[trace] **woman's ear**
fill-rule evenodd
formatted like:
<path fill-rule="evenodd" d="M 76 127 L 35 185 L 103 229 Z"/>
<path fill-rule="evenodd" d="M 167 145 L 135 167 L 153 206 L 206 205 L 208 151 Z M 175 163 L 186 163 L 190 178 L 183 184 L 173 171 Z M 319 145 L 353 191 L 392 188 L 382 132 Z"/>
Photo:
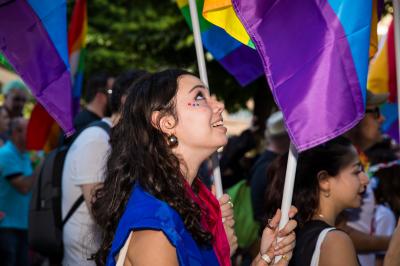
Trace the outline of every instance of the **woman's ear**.
<path fill-rule="evenodd" d="M 161 117 L 160 118 L 161 114 L 159 111 L 154 111 L 151 118 L 152 120 L 152 124 L 155 128 L 159 129 L 164 133 L 168 135 L 174 134 L 173 133 L 173 129 L 175 128 L 176 122 L 173 116 L 171 115 L 165 115 Z"/>
<path fill-rule="evenodd" d="M 323 170 L 319 172 L 318 171 L 317 176 L 319 184 L 320 191 L 325 194 L 329 194 L 330 192 L 330 177 L 327 171 Z"/>

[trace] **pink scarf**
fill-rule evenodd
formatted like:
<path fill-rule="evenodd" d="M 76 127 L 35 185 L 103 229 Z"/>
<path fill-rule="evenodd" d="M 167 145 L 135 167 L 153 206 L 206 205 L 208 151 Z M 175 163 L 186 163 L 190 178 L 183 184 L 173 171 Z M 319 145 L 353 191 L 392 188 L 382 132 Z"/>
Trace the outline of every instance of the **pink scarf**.
<path fill-rule="evenodd" d="M 212 234 L 214 239 L 213 246 L 214 251 L 216 255 L 221 266 L 231 266 L 230 255 L 230 249 L 229 245 L 222 221 L 221 211 L 219 203 L 215 197 L 205 185 L 197 178 L 192 182 L 196 182 L 199 188 L 199 193 L 196 195 L 191 188 L 187 182 L 185 182 L 186 187 L 188 195 L 200 206 L 202 215 L 201 216 L 201 223 L 204 229 L 205 229 Z"/>

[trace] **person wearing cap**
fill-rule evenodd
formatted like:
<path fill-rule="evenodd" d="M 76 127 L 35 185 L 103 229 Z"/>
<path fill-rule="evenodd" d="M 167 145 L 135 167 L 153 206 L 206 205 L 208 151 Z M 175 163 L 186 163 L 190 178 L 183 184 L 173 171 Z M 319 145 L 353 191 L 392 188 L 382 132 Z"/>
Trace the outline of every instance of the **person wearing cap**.
<path fill-rule="evenodd" d="M 361 265 L 366 266 L 375 266 L 375 252 L 379 251 L 383 251 L 387 249 L 391 238 L 382 236 L 372 236 L 373 231 L 372 224 L 375 207 L 375 200 L 371 184 L 368 184 L 363 198 L 363 202 L 361 208 L 347 211 L 346 216 L 347 223 L 342 225 L 342 229 L 348 233 L 352 240 L 356 248 Z M 366 106 L 365 117 L 353 128 L 346 135 L 358 149 L 360 160 L 366 172 L 368 172 L 369 162 L 368 158 L 365 153 L 366 150 L 382 140 L 382 136 L 380 128 L 385 119 L 380 112 L 379 106 L 387 101 L 388 94 L 375 94 L 367 89 Z"/>
<path fill-rule="evenodd" d="M 4 105 L 9 115 L 10 119 L 17 117 L 23 117 L 23 110 L 29 94 L 28 90 L 26 86 L 22 81 L 18 80 L 14 80 L 4 85 L 2 89 L 2 93 L 4 94 Z"/>
<path fill-rule="evenodd" d="M 264 217 L 264 204 L 265 206 L 264 198 L 265 192 L 268 182 L 266 174 L 268 166 L 279 155 L 288 152 L 290 143 L 289 137 L 285 128 L 282 111 L 279 111 L 272 114 L 266 121 L 265 137 L 267 142 L 266 150 L 262 153 L 252 168 L 251 173 L 251 198 L 253 209 L 254 219 L 261 222 Z"/>

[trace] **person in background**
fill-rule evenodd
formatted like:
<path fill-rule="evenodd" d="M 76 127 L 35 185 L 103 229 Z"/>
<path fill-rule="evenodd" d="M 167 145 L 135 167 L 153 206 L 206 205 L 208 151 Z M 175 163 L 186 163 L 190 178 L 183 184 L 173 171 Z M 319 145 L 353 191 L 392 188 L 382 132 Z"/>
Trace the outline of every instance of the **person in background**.
<path fill-rule="evenodd" d="M 4 106 L 0 106 L 0 146 L 2 146 L 5 144 L 9 137 L 8 138 L 9 132 L 10 118 L 7 111 Z"/>
<path fill-rule="evenodd" d="M 262 224 L 264 221 L 265 215 L 265 211 L 264 207 L 265 203 L 264 195 L 269 181 L 267 177 L 267 170 L 272 161 L 278 156 L 288 152 L 290 143 L 290 140 L 285 128 L 282 111 L 279 111 L 274 113 L 267 119 L 266 124 L 265 137 L 267 145 L 265 151 L 261 154 L 251 170 L 251 200 L 253 209 L 254 219 Z"/>
<path fill-rule="evenodd" d="M 250 176 L 249 173 L 250 169 L 254 162 L 254 156 L 251 158 L 247 156 L 246 157 L 247 153 L 255 149 L 257 145 L 255 134 L 257 127 L 251 126 L 250 128 L 245 130 L 238 136 L 233 136 L 229 137 L 228 142 L 224 148 L 221 155 L 219 163 L 220 163 L 221 174 L 223 189 L 227 189 L 232 187 L 239 182 L 243 180 L 249 180 Z"/>
<path fill-rule="evenodd" d="M 23 117 L 23 110 L 26 103 L 28 99 L 29 92 L 26 86 L 23 82 L 18 80 L 14 80 L 7 83 L 2 87 L 2 92 L 4 95 L 4 106 L 8 113 L 10 119 L 17 117 Z"/>
<path fill-rule="evenodd" d="M 6 144 L 0 148 L 0 209 L 4 214 L 0 222 L 0 260 L 2 265 L 13 265 L 22 266 L 29 265 L 28 258 L 28 238 L 27 234 L 28 224 L 28 213 L 30 197 L 30 192 L 36 178 L 37 172 L 33 172 L 29 156 L 25 149 L 27 120 L 19 117 L 11 119 L 10 128 L 10 137 Z"/>
<path fill-rule="evenodd" d="M 75 139 L 67 153 L 63 170 L 62 187 L 62 211 L 64 218 L 76 200 L 83 194 L 85 203 L 80 206 L 63 227 L 64 254 L 63 261 L 63 265 L 94 265 L 94 260 L 88 260 L 95 252 L 99 246 L 99 238 L 91 214 L 91 202 L 93 189 L 101 184 L 104 179 L 104 172 L 106 160 L 111 148 L 109 142 L 109 134 L 103 129 L 98 126 L 90 126 L 82 131 L 80 135 Z M 114 83 L 110 98 L 112 117 L 105 117 L 101 120 L 105 125 L 109 129 L 119 122 L 121 110 L 129 90 L 134 82 L 146 73 L 143 71 L 129 71 L 119 76 Z"/>
<path fill-rule="evenodd" d="M 113 82 L 114 79 L 107 75 L 103 74 L 97 74 L 90 77 L 86 85 L 84 94 L 84 98 L 86 105 L 75 117 L 73 123 L 75 129 L 75 133 L 71 136 L 65 139 L 63 136 L 61 140 L 62 144 L 70 144 L 80 133 L 86 126 L 95 121 L 101 120 L 104 116 L 110 116 L 110 109 L 109 100 Z"/>
<path fill-rule="evenodd" d="M 373 183 L 373 187 L 376 204 L 373 222 L 373 234 L 376 235 L 392 236 L 396 226 L 396 221 L 399 217 L 400 211 L 400 165 L 398 160 L 382 163 L 371 166 L 369 170 L 372 176 L 371 183 Z M 383 265 L 385 252 L 376 252 L 376 265 L 379 266 Z"/>
<path fill-rule="evenodd" d="M 289 264 L 295 266 L 313 265 L 339 265 L 354 266 L 359 265 L 354 247 L 350 238 L 345 232 L 338 230 L 335 226 L 337 216 L 346 208 L 355 208 L 360 207 L 362 200 L 362 193 L 368 183 L 368 177 L 363 171 L 356 149 L 347 138 L 339 137 L 305 151 L 299 154 L 293 194 L 293 204 L 299 209 L 296 219 L 300 225 L 296 232 L 297 238 L 292 261 Z M 287 160 L 287 154 L 278 158 L 270 168 L 271 181 L 266 191 L 266 208 L 270 210 L 280 205 L 282 198 Z M 271 210 L 267 214 L 271 216 Z"/>
<path fill-rule="evenodd" d="M 367 186 L 363 197 L 363 201 L 360 208 L 346 211 L 343 216 L 344 221 L 340 223 L 339 227 L 347 232 L 353 241 L 357 251 L 360 262 L 363 266 L 375 266 L 375 253 L 379 251 L 384 251 L 388 248 L 390 237 L 384 236 L 374 236 L 372 228 L 375 207 L 376 205 L 372 187 L 372 182 Z M 383 139 L 380 128 L 385 118 L 381 115 L 379 106 L 387 100 L 387 94 L 375 94 L 367 89 L 366 108 L 366 113 L 363 119 L 345 135 L 353 142 L 359 154 L 361 162 L 367 174 L 370 165 L 370 161 L 365 152 L 374 145 Z"/>
<path fill-rule="evenodd" d="M 397 226 L 394 232 L 388 248 L 387 252 L 385 256 L 383 265 L 386 266 L 396 266 L 400 265 L 400 218 L 397 222 Z"/>

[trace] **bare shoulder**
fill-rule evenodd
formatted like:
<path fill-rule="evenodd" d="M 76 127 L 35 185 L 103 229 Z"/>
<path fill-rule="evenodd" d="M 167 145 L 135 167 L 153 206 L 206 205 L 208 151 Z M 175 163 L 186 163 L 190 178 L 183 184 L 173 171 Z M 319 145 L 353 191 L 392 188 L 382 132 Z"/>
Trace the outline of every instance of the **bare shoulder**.
<path fill-rule="evenodd" d="M 321 246 L 320 257 L 320 266 L 324 265 L 345 265 L 354 266 L 358 265 L 358 263 L 354 245 L 349 236 L 345 232 L 338 230 L 331 230 L 326 236 Z"/>
<path fill-rule="evenodd" d="M 162 231 L 150 230 L 141 230 L 132 232 L 132 236 L 130 240 L 126 258 L 126 265 L 179 265 L 178 261 L 175 247 L 170 243 L 168 239 Z"/>

